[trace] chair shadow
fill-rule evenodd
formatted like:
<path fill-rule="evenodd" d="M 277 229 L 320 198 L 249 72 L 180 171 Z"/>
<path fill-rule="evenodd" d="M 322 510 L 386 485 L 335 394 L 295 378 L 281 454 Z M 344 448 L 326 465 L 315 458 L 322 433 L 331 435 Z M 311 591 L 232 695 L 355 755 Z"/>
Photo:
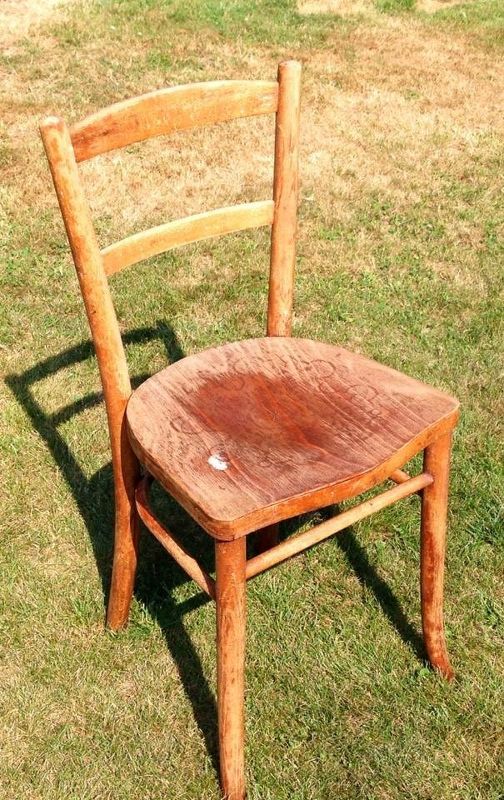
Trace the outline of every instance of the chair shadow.
<path fill-rule="evenodd" d="M 6 383 L 30 419 L 34 428 L 46 444 L 73 496 L 88 531 L 103 590 L 104 604 L 106 608 L 110 584 L 113 543 L 113 477 L 111 462 L 88 478 L 58 429 L 60 425 L 82 411 L 98 405 L 103 399 L 101 392 L 91 393 L 53 414 L 48 414 L 36 399 L 33 389 L 38 382 L 66 368 L 87 360 L 95 353 L 92 343 L 87 341 L 38 363 L 21 374 L 7 376 Z M 183 623 L 184 615 L 210 601 L 207 594 L 199 593 L 178 604 L 173 598 L 173 589 L 190 582 L 186 574 L 165 552 L 153 537 L 141 536 L 139 566 L 134 595 L 162 630 L 168 648 L 175 663 L 214 768 L 218 768 L 218 751 L 216 731 L 217 710 L 214 695 L 204 674 L 201 662 Z M 161 517 L 170 518 L 170 525 L 180 538 L 189 541 L 191 548 L 208 569 L 212 569 L 213 549 L 211 540 L 172 499 L 166 496 L 161 499 L 154 490 L 154 504 Z M 162 322 L 153 327 L 140 328 L 123 336 L 124 345 L 144 343 L 156 339 L 162 340 L 170 363 L 182 358 L 183 354 L 174 331 Z M 133 386 L 138 386 L 149 375 L 140 375 L 132 379 Z"/>
<path fill-rule="evenodd" d="M 86 341 L 36 364 L 21 374 L 12 374 L 6 377 L 6 382 L 18 402 L 30 418 L 33 426 L 47 446 L 72 494 L 88 531 L 101 581 L 105 607 L 109 594 L 113 540 L 113 476 L 110 462 L 89 479 L 57 428 L 78 413 L 102 403 L 103 397 L 99 392 L 86 395 L 55 413 L 47 413 L 37 400 L 32 390 L 35 384 L 67 367 L 83 362 L 94 355 L 93 343 Z M 178 604 L 172 597 L 173 590 L 190 581 L 185 573 L 166 553 L 153 537 L 142 536 L 135 596 L 162 630 L 168 648 L 175 663 L 214 768 L 218 770 L 217 715 L 215 697 L 204 674 L 201 662 L 184 626 L 183 619 L 186 614 L 209 602 L 207 594 L 199 593 Z M 378 574 L 350 528 L 334 538 L 361 584 L 373 592 L 383 612 L 402 639 L 422 661 L 425 657 L 422 639 L 407 619 L 398 599 L 387 584 Z M 213 570 L 213 547 L 210 539 L 174 500 L 154 488 L 152 501 L 161 518 L 169 519 L 171 527 L 183 541 L 188 543 L 192 551 L 209 572 Z M 170 364 L 185 356 L 175 333 L 166 323 L 157 322 L 156 326 L 140 328 L 123 335 L 124 345 L 145 343 L 158 338 L 163 344 Z M 306 519 L 305 515 L 282 523 L 281 539 L 294 533 Z M 132 384 L 135 388 L 150 375 L 132 377 Z M 328 508 L 319 512 L 325 519 L 334 514 L 334 509 Z"/>
<path fill-rule="evenodd" d="M 422 637 L 407 618 L 397 597 L 386 582 L 377 572 L 371 563 L 365 550 L 358 541 L 352 529 L 350 527 L 335 537 L 336 544 L 344 555 L 348 564 L 353 570 L 360 584 L 371 591 L 374 595 L 384 615 L 395 629 L 404 643 L 409 646 L 419 661 L 423 662 L 427 661 L 427 655 Z"/>
<path fill-rule="evenodd" d="M 399 600 L 385 580 L 380 576 L 370 561 L 365 549 L 359 542 L 351 526 L 334 536 L 333 540 L 344 556 L 348 564 L 352 569 L 362 587 L 371 590 L 382 612 L 399 635 L 402 640 L 422 663 L 427 661 L 427 655 L 423 639 L 415 628 L 410 622 L 403 610 Z M 310 519 L 311 515 L 307 514 L 283 523 L 280 535 L 281 540 L 293 534 L 301 525 Z M 317 512 L 321 522 L 329 519 L 337 514 L 339 510 L 337 506 L 332 505 L 322 509 Z"/>

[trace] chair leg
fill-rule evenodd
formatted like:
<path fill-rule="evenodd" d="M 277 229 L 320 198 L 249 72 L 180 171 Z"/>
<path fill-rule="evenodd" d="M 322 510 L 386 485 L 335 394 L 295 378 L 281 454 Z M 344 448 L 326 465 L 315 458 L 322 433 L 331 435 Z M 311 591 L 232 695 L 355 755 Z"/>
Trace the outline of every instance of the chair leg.
<path fill-rule="evenodd" d="M 451 432 L 440 438 L 424 450 L 424 470 L 433 476 L 434 480 L 432 484 L 424 488 L 422 495 L 421 518 L 421 546 L 420 561 L 421 583 L 421 604 L 423 635 L 428 656 L 432 666 L 438 670 L 449 680 L 455 676 L 450 663 L 445 640 L 443 617 L 443 598 L 445 547 L 451 444 Z"/>
<path fill-rule="evenodd" d="M 245 800 L 244 751 L 244 671 L 245 659 L 246 539 L 242 538 L 229 542 L 216 541 L 216 596 L 217 618 L 217 678 L 219 745 L 221 786 L 225 800 Z"/>
<path fill-rule="evenodd" d="M 139 522 L 135 501 L 135 490 L 139 477 L 139 465 L 132 451 L 126 446 L 122 454 L 122 460 L 121 469 L 114 469 L 115 493 L 115 530 L 113 563 L 111 584 L 107 612 L 106 626 L 113 631 L 118 630 L 127 625 L 133 592 L 137 565 Z M 117 478 L 116 472 L 120 472 L 120 479 Z"/>
<path fill-rule="evenodd" d="M 279 523 L 275 523 L 261 529 L 254 534 L 254 550 L 256 554 L 260 554 L 268 550 L 277 544 L 279 539 Z"/>

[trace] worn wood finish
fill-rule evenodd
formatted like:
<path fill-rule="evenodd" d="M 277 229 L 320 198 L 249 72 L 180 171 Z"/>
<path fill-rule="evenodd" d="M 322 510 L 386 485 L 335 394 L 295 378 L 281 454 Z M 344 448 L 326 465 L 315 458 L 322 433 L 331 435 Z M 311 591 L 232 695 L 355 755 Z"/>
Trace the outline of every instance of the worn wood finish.
<path fill-rule="evenodd" d="M 242 117 L 276 113 L 278 102 L 278 83 L 268 81 L 237 81 L 205 82 L 162 89 L 112 105 L 86 118 L 72 127 L 70 132 L 77 162 L 82 161 L 117 148 L 123 147 L 156 136 Z"/>
<path fill-rule="evenodd" d="M 137 510 L 140 518 L 147 528 L 181 567 L 210 597 L 215 598 L 215 581 L 200 565 L 196 560 L 168 529 L 161 525 L 150 509 L 148 499 L 148 488 L 151 481 L 147 478 L 143 478 L 137 486 L 135 494 Z"/>
<path fill-rule="evenodd" d="M 131 388 L 125 355 L 117 322 L 89 209 L 81 184 L 68 130 L 64 122 L 57 117 L 50 117 L 43 122 L 40 129 L 67 233 L 95 347 L 106 405 L 114 474 L 115 512 L 115 536 L 113 569 L 107 616 L 108 625 L 113 629 L 118 629 L 126 623 L 130 606 L 136 570 L 138 527 L 133 491 L 139 475 L 138 463 L 125 432 L 124 415 Z"/>
<path fill-rule="evenodd" d="M 246 571 L 247 578 L 253 577 L 323 541 L 353 524 L 418 491 L 432 483 L 432 478 L 429 474 L 423 473 L 397 486 L 334 517 L 300 534 L 294 536 L 286 540 L 269 550 L 248 560 Z"/>
<path fill-rule="evenodd" d="M 232 542 L 216 542 L 215 549 L 216 573 L 217 647 L 217 680 L 220 771 L 222 790 L 226 800 L 245 800 L 244 751 L 244 691 L 246 584 L 245 572 L 246 562 L 246 542 L 243 538 Z"/>
<path fill-rule="evenodd" d="M 268 200 L 217 209 L 164 224 L 131 236 L 113 244 L 101 251 L 106 274 L 110 275 L 128 266 L 176 247 L 212 237 L 271 224 L 273 220 L 274 201 Z"/>
<path fill-rule="evenodd" d="M 458 401 L 428 386 L 359 355 L 323 343 L 285 337 L 269 337 L 224 345 L 181 360 L 146 381 L 132 396 L 127 409 L 129 435 L 137 456 L 165 487 L 209 533 L 220 539 L 231 539 L 286 518 L 348 498 L 379 483 L 457 421 Z"/>
<path fill-rule="evenodd" d="M 450 663 L 445 640 L 443 616 L 443 604 L 446 532 L 451 442 L 451 432 L 442 436 L 427 447 L 424 456 L 424 470 L 432 476 L 433 480 L 432 484 L 425 488 L 422 497 L 420 562 L 421 560 L 421 600 L 423 635 L 430 662 L 437 669 L 449 680 L 453 679 L 454 673 Z"/>
<path fill-rule="evenodd" d="M 267 332 L 269 336 L 281 336 L 290 335 L 291 331 L 296 243 L 298 187 L 298 162 L 301 65 L 294 61 L 288 61 L 279 65 L 278 73 L 279 89 L 278 109 L 276 119 L 274 183 L 274 199 L 275 207 L 271 238 L 270 269 Z"/>

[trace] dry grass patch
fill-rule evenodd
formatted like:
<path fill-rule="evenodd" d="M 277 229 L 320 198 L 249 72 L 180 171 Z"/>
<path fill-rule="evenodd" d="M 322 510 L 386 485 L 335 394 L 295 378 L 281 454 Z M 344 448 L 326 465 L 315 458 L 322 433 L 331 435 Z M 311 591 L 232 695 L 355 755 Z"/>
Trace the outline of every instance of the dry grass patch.
<path fill-rule="evenodd" d="M 418 200 L 425 190 L 434 191 L 440 182 L 440 174 L 456 165 L 461 174 L 480 146 L 482 139 L 503 126 L 497 87 L 504 84 L 504 67 L 489 55 L 468 46 L 465 39 L 425 30 L 420 23 L 391 19 L 356 31 L 349 36 L 353 50 L 351 60 L 338 48 L 312 53 L 305 63 L 301 167 L 303 194 L 308 204 L 316 189 L 317 203 L 323 211 L 345 219 L 362 193 L 382 192 L 394 198 L 395 202 L 406 206 Z M 267 118 L 240 121 L 202 131 L 171 136 L 103 156 L 82 167 L 104 245 L 146 226 L 224 204 L 268 197 L 271 190 L 272 146 L 272 121 Z M 276 62 L 259 49 L 244 51 L 228 43 L 220 49 L 216 65 L 214 48 L 208 43 L 198 51 L 211 75 L 236 63 L 235 76 L 272 76 Z M 43 199 L 50 187 L 37 136 L 35 115 L 27 114 L 14 130 L 27 141 L 26 154 L 33 168 L 31 183 L 18 185 L 20 194 Z M 169 82 L 153 69 L 141 79 L 146 90 Z M 309 240 L 314 230 L 303 227 L 302 236 Z M 188 53 L 197 47 L 196 40 L 190 39 Z M 82 116 L 73 110 L 69 117 Z M 125 96 L 119 90 L 115 99 Z"/>
<path fill-rule="evenodd" d="M 383 192 L 405 207 L 419 199 L 423 192 L 440 187 L 440 174 L 455 167 L 462 173 L 480 147 L 483 138 L 502 128 L 501 102 L 496 89 L 504 84 L 504 65 L 483 52 L 471 50 L 464 38 L 429 32 L 419 23 L 405 23 L 391 20 L 378 27 L 358 28 L 350 37 L 354 51 L 350 61 L 340 51 L 313 53 L 305 64 L 301 166 L 303 193 L 308 202 L 314 191 L 322 209 L 345 218 L 361 193 Z M 97 159 L 84 167 L 95 213 L 103 219 L 104 242 L 151 224 L 220 205 L 270 196 L 272 157 L 272 121 L 268 119 L 247 120 L 154 141 Z M 237 73 L 267 76 L 274 74 L 275 63 L 259 51 L 250 54 Z M 241 52 L 227 44 L 225 56 L 226 61 L 241 59 Z M 302 237 L 311 238 L 311 228 L 302 230 Z"/>
<path fill-rule="evenodd" d="M 31 28 L 39 24 L 46 19 L 56 17 L 58 6 L 62 5 L 62 0 L 3 0 L 0 4 L 0 47 L 11 47 L 20 39 L 24 37 L 30 32 Z"/>
<path fill-rule="evenodd" d="M 146 226 L 221 205 L 271 196 L 273 157 L 273 119 L 269 117 L 237 121 L 207 129 L 164 137 L 96 158 L 82 166 L 82 174 L 88 189 L 91 205 L 105 244 Z M 107 103 L 97 103 L 93 96 L 94 87 L 104 82 L 100 62 L 116 64 L 119 59 L 125 76 L 135 74 L 139 63 L 145 62 L 150 47 L 139 39 L 124 52 L 121 41 L 86 42 L 82 47 L 78 68 L 71 50 L 61 50 L 50 37 L 40 31 L 31 43 L 45 63 L 43 72 L 34 76 L 32 63 L 1 73 L 0 106 L 4 112 L 6 150 L 12 158 L 4 173 L 10 185 L 5 195 L 4 213 L 15 214 L 27 207 L 41 211 L 57 207 L 38 132 L 38 124 L 43 116 L 53 113 L 62 115 L 70 124 Z M 223 43 L 217 50 L 213 41 L 202 41 L 198 36 L 189 36 L 170 45 L 170 59 L 188 63 L 177 68 L 176 77 L 164 74 L 162 69 L 146 68 L 138 79 L 126 77 L 124 84 L 107 81 L 110 103 L 164 86 L 193 81 L 195 77 L 194 58 L 209 76 L 274 78 L 277 62 L 261 50 L 243 49 L 239 44 Z M 85 83 L 79 78 L 79 101 L 75 102 L 71 75 L 78 69 L 86 73 Z M 55 71 L 70 78 L 61 81 L 47 93 L 49 76 L 54 76 Z M 60 221 L 53 217 L 55 235 Z M 30 86 L 29 97 L 24 90 L 28 82 Z"/>
<path fill-rule="evenodd" d="M 459 175 L 461 183 L 469 181 L 474 161 L 481 153 L 498 155 L 501 148 L 500 136 L 504 130 L 501 111 L 504 65 L 489 54 L 471 47 L 464 38 L 427 30 L 418 22 L 392 19 L 379 27 L 373 24 L 358 29 L 349 36 L 354 48 L 351 64 L 337 51 L 316 53 L 306 65 L 301 168 L 305 195 L 309 198 L 315 192 L 322 213 L 344 222 L 348 220 L 363 194 L 378 194 L 392 201 L 396 209 L 408 209 L 428 194 L 439 208 L 443 206 L 446 175 Z M 451 227 L 450 235 L 478 244 L 482 233 L 467 222 L 460 228 Z M 369 266 L 369 242 L 364 232 L 351 255 L 359 264 Z"/>
<path fill-rule="evenodd" d="M 494 126 L 503 131 L 503 121 L 501 111 L 504 88 L 504 65 L 502 60 L 472 44 L 469 37 L 427 28 L 417 19 L 406 20 L 393 18 L 380 26 L 372 25 L 356 29 L 351 35 L 355 53 L 349 77 L 353 84 L 359 87 L 374 85 L 394 91 L 413 100 L 418 100 L 422 108 L 430 108 L 451 124 L 488 130 Z"/>
<path fill-rule="evenodd" d="M 352 50 L 342 50 L 338 36 L 331 48 L 306 54 L 303 103 L 302 158 L 303 193 L 309 203 L 315 187 L 319 206 L 344 218 L 362 192 L 386 192 L 404 204 L 416 199 L 425 188 L 435 186 L 441 169 L 457 162 L 462 171 L 465 160 L 471 159 L 483 136 L 502 125 L 501 102 L 496 89 L 504 84 L 504 66 L 489 55 L 469 46 L 466 39 L 425 29 L 419 21 L 384 17 L 381 22 L 359 27 L 347 37 Z M 100 157 L 82 167 L 104 244 L 149 225 L 220 205 L 269 196 L 271 184 L 272 152 L 272 120 L 253 119 L 156 140 Z M 44 112 L 60 112 L 71 121 L 98 107 L 91 97 L 81 96 L 78 109 L 66 90 L 46 95 L 48 69 L 31 84 L 30 107 L 8 110 L 7 143 L 23 157 L 12 169 L 14 186 L 7 201 L 13 210 L 34 201 L 42 207 L 55 206 L 38 136 L 37 123 Z M 275 74 L 276 60 L 262 48 L 244 48 L 238 43 L 225 42 L 216 49 L 213 40 L 191 36 L 175 42 L 169 53 L 174 62 L 196 58 L 209 76 L 228 74 L 233 63 L 233 77 L 267 77 Z M 195 68 L 186 66 L 171 79 L 158 69 L 145 70 L 139 86 L 108 85 L 110 102 L 143 90 L 191 79 Z M 111 63 L 125 54 L 120 41 L 85 42 L 80 60 L 86 67 L 90 87 L 101 80 L 96 55 Z M 38 45 L 47 58 L 68 73 L 74 69 L 72 52 L 55 53 L 52 40 L 41 37 Z M 139 41 L 126 52 L 125 74 L 149 52 L 148 43 Z M 7 97 L 22 96 L 27 75 L 17 70 L 5 88 Z M 20 167 L 31 176 L 29 181 L 14 181 Z"/>
<path fill-rule="evenodd" d="M 186 132 L 155 140 L 130 149 L 95 159 L 84 166 L 83 172 L 92 202 L 92 208 L 96 216 L 103 218 L 103 227 L 108 229 L 105 239 L 109 242 L 111 236 L 123 236 L 148 224 L 153 224 L 225 205 L 271 197 L 273 158 L 273 121 L 269 118 L 262 119 L 237 121 L 203 131 Z"/>

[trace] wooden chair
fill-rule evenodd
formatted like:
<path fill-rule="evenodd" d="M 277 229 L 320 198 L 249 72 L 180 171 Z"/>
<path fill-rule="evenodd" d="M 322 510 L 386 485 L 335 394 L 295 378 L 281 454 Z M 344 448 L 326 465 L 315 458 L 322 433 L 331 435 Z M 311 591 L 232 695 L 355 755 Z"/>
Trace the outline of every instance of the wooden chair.
<path fill-rule="evenodd" d="M 448 395 L 368 359 L 324 343 L 290 337 L 295 255 L 300 65 L 292 60 L 279 65 L 278 81 L 221 81 L 164 89 L 110 106 L 68 129 L 63 120 L 51 116 L 42 123 L 41 132 L 74 259 L 99 364 L 108 417 L 115 485 L 115 547 L 107 623 L 115 631 L 126 624 L 135 581 L 139 518 L 196 583 L 216 601 L 218 653 L 218 714 L 221 784 L 227 800 L 244 799 L 244 705 L 245 581 L 413 492 L 421 496 L 421 606 L 424 640 L 431 664 L 450 680 L 452 676 L 443 630 L 443 581 L 451 434 L 458 417 L 458 402 Z M 271 245 L 267 337 L 231 343 L 184 358 L 151 377 L 132 393 L 125 356 L 106 278 L 125 267 L 180 245 L 221 234 L 271 224 Z M 161 225 L 100 250 L 76 164 L 102 153 L 158 135 L 246 116 L 276 113 L 273 199 L 223 208 Z M 149 483 L 155 478 L 215 540 L 216 578 L 211 577 L 183 545 L 153 515 L 148 502 Z M 356 496 L 390 478 L 396 485 L 310 530 L 278 543 L 278 521 Z M 424 471 L 413 478 L 400 469 L 406 461 L 423 449 Z M 258 532 L 258 555 L 246 560 L 246 535 Z"/>

